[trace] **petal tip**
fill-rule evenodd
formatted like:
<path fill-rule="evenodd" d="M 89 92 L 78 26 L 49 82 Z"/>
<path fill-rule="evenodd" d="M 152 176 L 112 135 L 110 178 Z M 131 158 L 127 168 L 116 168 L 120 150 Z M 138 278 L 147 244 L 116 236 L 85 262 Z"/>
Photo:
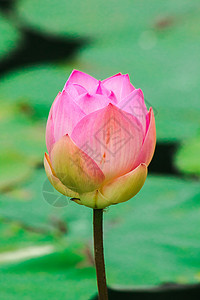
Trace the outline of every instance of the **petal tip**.
<path fill-rule="evenodd" d="M 137 88 L 138 93 L 144 98 L 144 96 L 143 91 L 139 88 L 138 90 Z"/>

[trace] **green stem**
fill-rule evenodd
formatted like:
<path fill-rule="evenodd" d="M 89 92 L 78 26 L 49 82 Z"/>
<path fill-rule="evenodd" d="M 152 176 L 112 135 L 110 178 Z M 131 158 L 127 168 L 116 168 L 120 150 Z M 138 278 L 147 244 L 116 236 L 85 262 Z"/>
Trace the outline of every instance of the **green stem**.
<path fill-rule="evenodd" d="M 103 242 L 103 210 L 101 209 L 94 209 L 93 212 L 93 227 L 94 245 L 94 249 L 95 261 L 97 280 L 98 290 L 99 296 L 99 300 L 108 300 L 108 294 L 106 282 L 105 265 L 104 261 Z"/>

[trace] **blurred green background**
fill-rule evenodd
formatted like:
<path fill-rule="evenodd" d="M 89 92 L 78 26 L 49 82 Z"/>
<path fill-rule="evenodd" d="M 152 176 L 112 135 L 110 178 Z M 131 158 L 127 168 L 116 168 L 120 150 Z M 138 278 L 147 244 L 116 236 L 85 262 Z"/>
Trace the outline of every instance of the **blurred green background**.
<path fill-rule="evenodd" d="M 200 282 L 200 86 L 200 0 L 139 1 L 135 0 L 86 1 L 48 0 L 0 0 L 0 131 L 1 135 L 0 158 L 0 300 L 11 300 L 77 299 L 84 300 L 92 299 L 96 294 L 96 283 L 92 247 L 92 210 L 73 203 L 68 199 L 58 194 L 49 184 L 43 168 L 43 157 L 45 149 L 45 125 L 52 102 L 74 68 L 87 72 L 99 79 L 103 79 L 119 72 L 128 73 L 134 86 L 143 90 L 148 107 L 153 106 L 156 118 L 157 134 L 157 146 L 155 155 L 149 169 L 149 175 L 144 187 L 134 199 L 126 203 L 108 208 L 105 213 L 105 250 L 108 284 L 113 289 L 129 289 L 150 287 L 168 283 L 192 284 Z"/>

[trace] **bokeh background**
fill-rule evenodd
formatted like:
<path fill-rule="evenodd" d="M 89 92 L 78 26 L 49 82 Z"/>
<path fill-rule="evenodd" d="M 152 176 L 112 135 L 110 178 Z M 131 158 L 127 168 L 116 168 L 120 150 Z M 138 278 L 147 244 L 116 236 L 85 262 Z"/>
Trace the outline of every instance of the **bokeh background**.
<path fill-rule="evenodd" d="M 147 297 L 146 288 L 165 286 L 166 291 L 170 284 L 197 284 L 200 280 L 200 18 L 200 0 L 150 0 L 103 0 L 99 1 L 35 0 L 0 0 L 0 220 L 0 300 L 36 300 L 53 299 L 84 300 L 93 299 L 96 294 L 96 282 L 92 250 L 92 210 L 73 203 L 65 197 L 59 195 L 49 184 L 43 168 L 43 157 L 45 149 L 45 125 L 51 104 L 57 94 L 63 87 L 71 71 L 76 68 L 102 79 L 119 72 L 128 73 L 134 86 L 143 90 L 148 107 L 152 106 L 156 115 L 157 137 L 157 146 L 154 158 L 149 169 L 149 175 L 144 187 L 134 199 L 126 203 L 110 207 L 105 211 L 105 249 L 108 283 L 109 287 L 117 292 L 110 293 L 110 299 L 132 299 L 136 288 L 142 289 L 143 293 L 140 299 L 152 299 L 152 293 Z M 165 299 L 163 293 L 157 292 L 158 299 Z M 179 299 L 172 290 L 172 299 Z M 186 292 L 181 299 L 190 299 Z M 118 289 L 126 291 L 119 293 Z"/>

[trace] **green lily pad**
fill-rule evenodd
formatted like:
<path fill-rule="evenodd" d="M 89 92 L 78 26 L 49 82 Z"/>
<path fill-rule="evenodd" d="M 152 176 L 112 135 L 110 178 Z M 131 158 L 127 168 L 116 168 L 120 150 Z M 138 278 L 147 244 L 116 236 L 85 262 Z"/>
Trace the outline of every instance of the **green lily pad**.
<path fill-rule="evenodd" d="M 16 160 L 18 165 L 23 164 L 22 170 L 25 168 L 30 168 L 36 164 L 41 163 L 43 159 L 45 148 L 45 127 L 43 123 L 34 121 L 28 116 L 21 111 L 19 109 L 16 105 L 10 105 L 3 103 L 1 104 L 0 121 L 0 125 L 2 148 L 1 146 L 0 157 L 2 154 L 2 152 L 15 153 L 11 158 L 17 156 Z M 5 164 L 1 165 L 2 171 L 4 174 L 4 167 L 6 168 Z M 9 161 L 10 167 L 12 167 L 11 161 Z M 5 179 L 9 181 L 9 176 Z"/>
<path fill-rule="evenodd" d="M 92 220 L 92 210 L 78 205 L 74 205 L 73 201 L 57 192 L 48 181 L 44 170 L 36 170 L 29 180 L 19 186 L 14 190 L 8 193 L 0 194 L 0 217 L 18 222 L 26 227 L 30 227 L 45 233 L 46 231 L 50 234 L 57 232 L 66 233 L 69 240 L 70 239 L 80 241 L 80 239 L 85 242 L 92 238 L 92 228 L 91 224 Z"/>
<path fill-rule="evenodd" d="M 104 215 L 105 223 L 105 252 L 109 286 L 116 287 L 127 287 L 153 285 L 169 282 L 188 283 L 198 282 L 200 263 L 198 250 L 200 246 L 199 238 L 200 232 L 200 194 L 198 182 L 167 177 L 149 176 L 141 192 L 134 199 L 122 204 L 109 207 Z M 46 184 L 44 171 L 37 171 L 29 184 L 21 188 L 26 190 L 29 197 L 26 196 L 24 200 L 18 201 L 15 195 L 2 195 L 0 199 L 1 216 L 16 220 L 34 228 L 55 232 L 61 224 L 66 230 L 66 247 L 77 242 L 81 243 L 84 249 L 92 239 L 92 210 L 74 203 L 68 199 L 62 200 L 62 196 L 51 190 L 50 185 Z"/>
<path fill-rule="evenodd" d="M 135 198 L 120 206 L 110 207 L 109 211 L 105 216 L 106 223 L 105 228 L 105 250 L 108 275 L 108 282 L 111 286 L 122 287 L 156 285 L 169 282 L 184 283 L 193 283 L 199 281 L 199 272 L 200 264 L 199 251 L 200 243 L 199 239 L 200 229 L 200 196 L 199 183 L 179 179 L 164 177 L 149 177 L 142 191 Z"/>
<path fill-rule="evenodd" d="M 89 37 L 98 38 L 106 34 L 126 31 L 128 27 L 133 31 L 137 31 L 146 26 L 153 19 L 157 16 L 157 15 L 179 13 L 197 6 L 198 2 L 194 0 L 192 5 L 186 1 L 168 1 L 165 5 L 155 0 L 150 3 L 146 3 L 144 0 L 139 3 L 136 1 L 126 0 L 122 2 L 110 1 L 100 1 L 95 3 L 91 0 L 86 2 L 79 1 L 73 2 L 62 0 L 58 1 L 54 0 L 50 2 L 47 0 L 43 0 L 42 3 L 38 0 L 33 1 L 29 0 L 19 0 L 17 3 L 16 11 L 21 23 L 34 28 L 34 29 L 48 33 L 61 35 L 67 37 L 71 35 L 75 37 Z"/>
<path fill-rule="evenodd" d="M 55 253 L 42 257 L 29 260 L 21 263 L 5 266 L 0 268 L 0 279 L 1 295 L 2 299 L 12 300 L 17 299 L 24 300 L 33 299 L 37 300 L 50 299 L 65 299 L 66 297 L 70 300 L 81 299 L 79 300 L 91 299 L 96 293 L 96 281 L 94 268 L 81 266 L 82 261 L 83 259 L 80 254 L 76 254 L 71 251 L 71 249 L 69 249 L 62 253 Z"/>
<path fill-rule="evenodd" d="M 34 170 L 35 165 L 42 163 L 45 149 L 45 128 L 44 124 L 40 122 L 36 122 L 30 119 L 22 113 L 13 105 L 13 106 L 3 103 L 1 104 L 0 121 L 1 143 L 0 156 L 0 190 L 7 190 L 13 187 L 28 178 Z"/>
<path fill-rule="evenodd" d="M 20 182 L 24 180 L 29 176 L 31 172 L 30 165 L 28 165 L 27 160 L 25 160 L 22 154 L 14 152 L 14 151 L 8 149 L 6 150 L 1 150 L 0 155 L 0 190 L 10 189 L 10 187 L 12 187 Z"/>
<path fill-rule="evenodd" d="M 26 116 L 22 113 L 14 106 L 9 105 L 2 101 L 1 105 L 0 120 L 1 143 L 0 156 L 0 191 L 5 190 L 9 190 L 21 182 L 26 180 L 30 176 L 34 169 L 34 166 L 42 161 L 45 147 L 44 134 L 45 130 L 43 125 L 38 122 L 33 122 Z"/>
<path fill-rule="evenodd" d="M 129 288 L 137 286 L 155 286 L 166 282 L 185 283 L 190 283 L 199 282 L 199 274 L 200 262 L 198 250 L 200 246 L 198 237 L 200 233 L 200 198 L 199 183 L 191 181 L 178 179 L 171 177 L 167 177 L 149 176 L 145 185 L 139 194 L 131 200 L 125 203 L 118 205 L 109 207 L 104 215 L 105 224 L 104 228 L 105 234 L 105 251 L 106 265 L 108 280 L 108 285 L 115 288 Z M 74 238 L 84 241 L 83 236 L 91 240 L 92 234 L 92 213 L 90 209 L 71 203 L 63 216 L 67 222 L 70 234 Z"/>
<path fill-rule="evenodd" d="M 15 50 L 16 46 L 18 46 L 20 42 L 21 38 L 20 33 L 14 26 L 10 20 L 5 17 L 1 12 L 0 15 L 0 33 L 1 31 L 0 38 L 0 46 L 1 44 L 0 51 L 0 60 L 11 52 Z"/>
<path fill-rule="evenodd" d="M 89 299 L 96 294 L 96 277 L 94 268 L 87 260 L 85 256 L 86 238 L 80 239 L 80 233 L 85 231 L 84 225 L 80 228 L 81 222 L 77 222 L 77 215 L 75 218 L 75 211 L 78 211 L 82 218 L 82 223 L 84 223 L 84 210 L 91 215 L 91 210 L 85 208 L 79 210 L 76 204 L 68 213 L 69 219 L 64 217 L 69 205 L 69 199 L 63 196 L 58 193 L 54 193 L 54 190 L 48 182 L 44 170 L 38 170 L 29 182 L 18 187 L 18 189 L 0 195 L 0 220 L 8 223 L 0 225 L 1 241 L 0 252 L 13 250 L 31 246 L 53 245 L 54 249 L 53 253 L 38 258 L 28 259 L 22 262 L 7 262 L 0 266 L 0 279 L 1 297 L 10 300 L 12 300 L 14 294 L 16 299 L 26 300 L 30 297 L 38 300 L 51 297 L 56 298 L 56 297 L 63 298 L 67 296 L 68 299 Z M 79 232 L 79 236 L 72 236 L 74 232 Z M 91 224 L 91 220 L 88 220 L 88 229 Z M 60 201 L 62 196 L 65 203 Z M 89 235 L 87 233 L 87 242 Z M 75 221 L 76 225 L 72 223 Z M 7 241 L 9 236 L 9 243 Z"/>
<path fill-rule="evenodd" d="M 39 170 L 34 172 L 29 180 L 25 183 L 18 186 L 18 188 L 9 193 L 0 194 L 1 210 L 0 217 L 22 223 L 26 227 L 32 227 L 45 232 L 46 231 L 53 232 L 54 228 L 54 225 L 59 218 L 62 213 L 61 209 L 51 206 L 51 202 L 49 204 L 43 195 L 43 191 L 49 193 L 49 197 L 56 197 L 62 196 L 58 193 L 54 196 L 54 189 L 53 192 L 50 186 L 45 187 L 45 183 L 48 182 L 46 175 L 44 170 Z"/>
<path fill-rule="evenodd" d="M 0 100 L 6 99 L 6 103 L 16 103 L 29 107 L 33 110 L 32 115 L 40 119 L 43 118 L 47 118 L 51 105 L 58 92 L 62 90 L 65 83 L 72 69 L 68 67 L 66 68 L 61 68 L 54 66 L 45 65 L 41 66 L 37 66 L 25 68 L 12 72 L 8 74 L 1 79 L 0 94 Z"/>
<path fill-rule="evenodd" d="M 175 164 L 178 169 L 182 172 L 187 174 L 196 175 L 200 175 L 200 155 L 199 157 L 200 151 L 200 136 L 198 137 L 193 139 L 189 139 L 182 144 L 178 150 L 175 157 Z"/>
<path fill-rule="evenodd" d="M 2 253 L 14 251 L 18 250 L 22 248 L 36 246 L 44 246 L 48 244 L 48 245 L 54 241 L 54 237 L 51 235 L 44 234 L 43 232 L 34 231 L 34 228 L 23 228 L 22 224 L 19 223 L 19 222 L 8 219 L 3 219 L 0 215 L 0 221 L 1 221 L 0 225 L 1 243 L 0 250 L 0 254 Z M 3 261 L 2 260 L 0 256 L 0 265 L 3 263 L 8 263 L 8 259 L 7 262 Z"/>

